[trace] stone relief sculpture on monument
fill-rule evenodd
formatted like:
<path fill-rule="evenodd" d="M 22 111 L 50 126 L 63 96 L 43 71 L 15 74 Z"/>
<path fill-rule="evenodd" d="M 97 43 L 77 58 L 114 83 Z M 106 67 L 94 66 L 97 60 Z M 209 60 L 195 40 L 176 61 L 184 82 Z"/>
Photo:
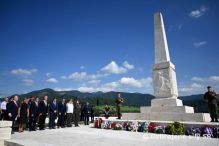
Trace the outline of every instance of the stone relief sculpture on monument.
<path fill-rule="evenodd" d="M 169 79 L 168 78 L 168 73 L 165 73 L 165 71 L 155 71 L 154 74 L 154 80 L 156 80 L 156 82 L 154 82 L 154 87 L 156 92 L 154 93 L 156 93 L 155 96 L 157 97 L 161 97 L 165 95 L 169 95 L 167 94 L 171 92 L 171 84 Z"/>

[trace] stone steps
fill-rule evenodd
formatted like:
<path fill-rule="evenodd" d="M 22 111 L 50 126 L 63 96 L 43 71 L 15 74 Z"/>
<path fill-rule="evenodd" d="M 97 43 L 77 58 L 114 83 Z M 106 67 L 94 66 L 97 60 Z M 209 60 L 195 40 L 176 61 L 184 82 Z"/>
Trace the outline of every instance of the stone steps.
<path fill-rule="evenodd" d="M 123 119 L 132 120 L 149 120 L 166 121 L 181 121 L 198 122 L 210 122 L 210 115 L 207 113 L 172 113 L 156 112 L 152 112 L 150 113 L 123 113 Z"/>
<path fill-rule="evenodd" d="M 194 108 L 189 106 L 164 106 L 158 107 L 156 106 L 152 107 L 142 106 L 144 107 L 140 107 L 140 112 L 143 113 L 159 112 L 166 113 L 194 113 Z"/>

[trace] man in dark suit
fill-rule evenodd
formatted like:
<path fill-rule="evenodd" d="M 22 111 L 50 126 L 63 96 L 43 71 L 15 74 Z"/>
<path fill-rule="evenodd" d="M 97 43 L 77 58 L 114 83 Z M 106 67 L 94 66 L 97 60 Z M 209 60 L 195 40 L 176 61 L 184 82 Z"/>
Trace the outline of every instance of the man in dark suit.
<path fill-rule="evenodd" d="M 65 121 L 66 109 L 66 105 L 64 97 L 62 100 L 58 105 L 58 120 L 57 124 L 58 128 L 60 127 L 64 128 L 65 126 Z"/>
<path fill-rule="evenodd" d="M 89 125 L 89 119 L 91 110 L 88 102 L 87 102 L 83 109 L 84 117 L 84 123 L 85 125 Z"/>
<path fill-rule="evenodd" d="M 57 119 L 57 114 L 58 106 L 56 100 L 56 98 L 53 98 L 52 102 L 50 102 L 49 107 L 49 129 L 55 129 L 56 124 L 55 123 L 56 117 Z"/>
<path fill-rule="evenodd" d="M 44 98 L 39 104 L 39 130 L 45 130 L 45 121 L 47 116 L 48 110 L 48 106 L 47 99 L 48 101 L 48 96 L 44 96 Z"/>
<path fill-rule="evenodd" d="M 12 101 L 10 101 L 7 105 L 7 109 L 9 120 L 12 121 L 12 134 L 14 130 L 15 121 L 17 120 L 18 114 L 18 110 L 19 106 L 18 101 L 18 96 L 14 96 Z"/>
<path fill-rule="evenodd" d="M 39 114 L 38 111 L 39 107 L 38 109 L 38 102 L 36 102 L 34 97 L 32 97 L 29 103 L 29 131 L 36 131 L 36 125 L 38 114 Z"/>

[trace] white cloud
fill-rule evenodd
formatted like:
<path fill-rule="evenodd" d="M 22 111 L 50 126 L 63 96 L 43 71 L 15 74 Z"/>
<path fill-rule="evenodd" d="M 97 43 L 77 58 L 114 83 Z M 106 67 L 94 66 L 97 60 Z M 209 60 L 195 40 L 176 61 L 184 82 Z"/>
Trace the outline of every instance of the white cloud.
<path fill-rule="evenodd" d="M 194 42 L 193 45 L 194 47 L 198 48 L 208 43 L 206 42 L 208 41 L 203 41 L 199 42 Z"/>
<path fill-rule="evenodd" d="M 97 90 L 95 88 L 91 87 L 79 87 L 77 90 L 81 92 L 95 92 Z"/>
<path fill-rule="evenodd" d="M 209 80 L 214 82 L 218 82 L 219 80 L 219 76 L 212 76 L 208 78 L 210 79 Z"/>
<path fill-rule="evenodd" d="M 152 81 L 153 80 L 149 77 L 147 78 L 143 78 L 139 80 L 137 80 L 132 77 L 123 77 L 122 79 L 121 77 L 120 83 L 124 85 L 131 86 L 138 88 L 147 87 L 151 85 Z"/>
<path fill-rule="evenodd" d="M 29 69 L 31 70 L 25 69 L 20 69 L 22 68 L 18 69 L 11 70 L 11 74 L 18 75 L 26 75 L 24 76 L 32 75 L 32 74 L 37 72 L 37 69 Z"/>
<path fill-rule="evenodd" d="M 107 83 L 102 86 L 103 91 L 115 91 L 117 87 L 118 88 L 120 86 L 119 82 L 114 81 L 114 82 Z"/>
<path fill-rule="evenodd" d="M 179 91 L 181 95 L 185 95 L 200 94 L 206 92 L 206 87 L 210 85 L 212 86 L 215 91 L 219 90 L 219 76 L 215 76 L 203 77 L 199 77 L 195 76 L 191 78 L 192 83 L 191 83 L 188 85 L 184 85 L 182 88 L 182 85 L 179 89 Z"/>
<path fill-rule="evenodd" d="M 142 86 L 140 82 L 131 77 L 132 78 L 128 77 L 124 77 L 120 80 L 121 84 L 122 84 L 130 86 L 138 87 L 138 88 Z"/>
<path fill-rule="evenodd" d="M 31 79 L 25 79 L 23 80 L 24 84 L 24 85 L 28 86 L 32 86 L 34 83 L 35 82 Z"/>
<path fill-rule="evenodd" d="M 207 10 L 208 8 L 205 6 L 201 6 L 199 9 L 191 11 L 189 15 L 190 17 L 197 18 L 201 17 Z"/>
<path fill-rule="evenodd" d="M 63 79 L 68 79 L 81 81 L 84 80 L 96 80 L 96 79 L 108 76 L 110 74 L 99 74 L 101 73 L 93 74 L 89 74 L 86 72 L 75 72 L 67 76 L 65 75 L 60 77 Z"/>
<path fill-rule="evenodd" d="M 91 80 L 87 82 L 90 84 L 97 84 L 101 82 L 101 80 Z"/>
<path fill-rule="evenodd" d="M 202 86 L 200 84 L 194 83 L 190 85 L 192 86 L 190 87 L 195 88 L 201 88 Z"/>
<path fill-rule="evenodd" d="M 197 77 L 192 77 L 192 79 L 190 80 L 194 81 L 203 82 L 205 80 L 203 78 Z"/>
<path fill-rule="evenodd" d="M 108 64 L 100 70 L 102 71 L 110 74 L 122 74 L 127 72 L 127 69 L 123 67 L 118 66 L 116 62 L 114 61 L 112 61 L 112 62 Z"/>
<path fill-rule="evenodd" d="M 219 82 L 219 76 L 210 76 L 208 77 L 202 77 L 204 78 L 198 77 L 192 77 L 191 81 L 192 80 L 193 81 L 200 82 L 211 83 L 215 82 Z"/>
<path fill-rule="evenodd" d="M 135 68 L 134 65 L 129 64 L 126 60 L 125 62 L 124 60 L 123 65 L 126 69 L 130 70 Z"/>
<path fill-rule="evenodd" d="M 136 79 L 132 77 L 122 77 L 122 78 L 116 81 L 100 84 L 103 81 L 99 80 L 90 80 L 81 84 L 78 88 L 71 88 L 73 87 L 67 88 L 55 88 L 55 90 L 60 91 L 78 90 L 82 92 L 95 92 L 100 91 L 104 92 L 115 91 L 126 91 L 128 92 L 147 91 L 147 90 L 151 92 L 152 86 L 152 78 L 150 77 L 138 79 Z M 88 85 L 89 83 L 89 87 Z"/>
<path fill-rule="evenodd" d="M 195 94 L 204 92 L 204 89 L 202 85 L 201 84 L 193 83 L 187 87 L 180 88 L 179 91 L 181 94 L 182 95 L 194 95 Z"/>
<path fill-rule="evenodd" d="M 53 89 L 56 91 L 71 91 L 76 89 L 74 88 L 61 88 L 57 87 Z"/>
<path fill-rule="evenodd" d="M 87 73 L 85 72 L 74 72 L 76 73 L 72 73 L 72 74 L 68 76 L 68 79 L 71 79 L 82 80 L 86 78 L 87 78 Z"/>
<path fill-rule="evenodd" d="M 58 80 L 54 78 L 50 78 L 46 80 L 46 82 L 53 83 L 58 83 Z"/>

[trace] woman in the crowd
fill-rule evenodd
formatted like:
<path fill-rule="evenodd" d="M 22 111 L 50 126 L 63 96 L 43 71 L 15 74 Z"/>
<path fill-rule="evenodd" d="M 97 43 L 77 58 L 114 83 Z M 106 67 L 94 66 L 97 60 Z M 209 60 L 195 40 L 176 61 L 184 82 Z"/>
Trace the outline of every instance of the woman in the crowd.
<path fill-rule="evenodd" d="M 19 127 L 19 131 L 20 133 L 24 131 L 24 125 L 27 123 L 29 115 L 29 111 L 28 100 L 27 98 L 24 98 L 22 103 L 18 110 L 18 114 L 19 120 L 18 119 Z"/>
<path fill-rule="evenodd" d="M 66 121 L 67 127 L 72 127 L 72 118 L 73 120 L 72 116 L 73 118 L 73 113 L 74 109 L 73 100 L 71 99 L 69 99 L 66 105 Z"/>

